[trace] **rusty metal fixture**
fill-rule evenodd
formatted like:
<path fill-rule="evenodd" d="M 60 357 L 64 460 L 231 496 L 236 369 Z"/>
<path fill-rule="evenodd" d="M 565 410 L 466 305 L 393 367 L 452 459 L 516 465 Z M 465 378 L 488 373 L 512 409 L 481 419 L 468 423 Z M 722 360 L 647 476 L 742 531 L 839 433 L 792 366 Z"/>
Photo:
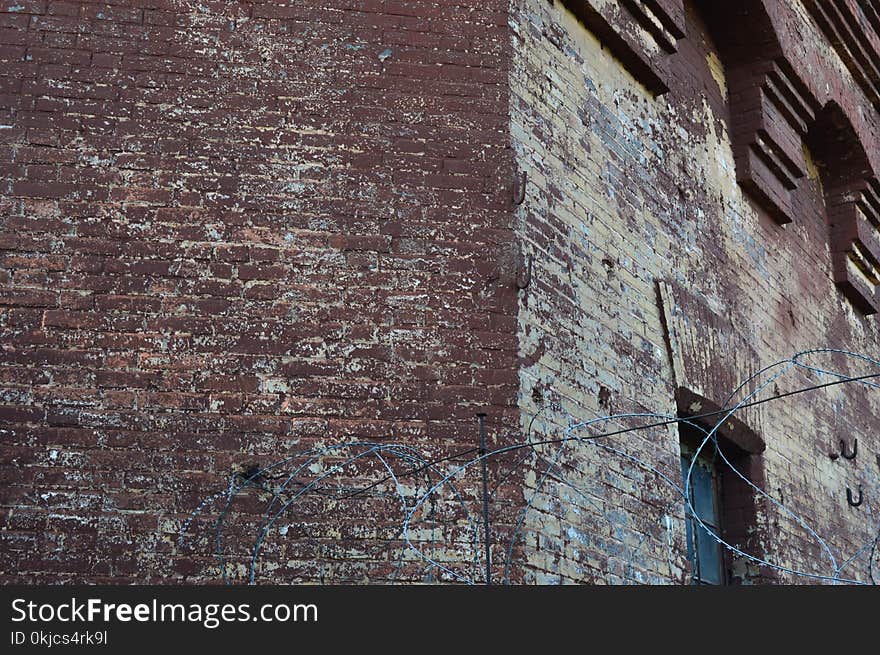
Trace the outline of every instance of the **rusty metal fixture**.
<path fill-rule="evenodd" d="M 858 439 L 853 439 L 852 451 L 848 451 L 848 449 L 845 440 L 840 440 L 840 454 L 843 458 L 848 460 L 852 460 L 856 458 L 858 453 Z"/>
<path fill-rule="evenodd" d="M 857 507 L 861 505 L 863 501 L 862 490 L 861 484 L 857 487 L 858 491 L 858 499 L 853 501 L 853 496 L 852 491 L 848 486 L 847 490 L 847 501 L 849 505 L 853 507 Z"/>

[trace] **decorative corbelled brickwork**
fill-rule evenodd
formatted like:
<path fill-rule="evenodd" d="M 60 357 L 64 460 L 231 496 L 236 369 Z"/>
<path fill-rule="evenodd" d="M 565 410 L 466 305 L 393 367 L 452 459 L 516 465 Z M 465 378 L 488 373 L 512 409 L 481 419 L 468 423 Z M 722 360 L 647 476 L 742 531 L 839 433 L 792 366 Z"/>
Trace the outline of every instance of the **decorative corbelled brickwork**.
<path fill-rule="evenodd" d="M 662 94 L 669 90 L 668 54 L 676 52 L 676 41 L 684 36 L 684 17 L 682 0 L 626 0 L 619 2 L 612 0 L 566 0 L 563 4 L 577 16 L 611 51 L 630 72 L 655 94 Z"/>
<path fill-rule="evenodd" d="M 753 3 L 715 5 L 706 15 L 718 34 L 721 57 L 730 69 L 728 78 L 732 135 L 739 182 L 747 192 L 781 224 L 790 223 L 796 216 L 798 196 L 811 193 L 802 187 L 805 171 L 804 148 L 808 145 L 817 166 L 822 170 L 825 199 L 831 225 L 831 239 L 835 262 L 835 281 L 859 310 L 870 314 L 877 311 L 876 279 L 877 254 L 872 244 L 878 223 L 858 212 L 857 204 L 870 205 L 870 189 L 877 184 L 877 160 L 868 156 L 866 149 L 876 138 L 869 129 L 856 129 L 853 125 L 854 115 L 840 102 L 853 96 L 843 89 L 829 86 L 824 90 L 812 83 L 811 69 L 801 65 L 788 53 L 775 26 L 773 4 Z M 807 3 L 814 11 L 820 3 Z M 861 219 L 865 223 L 860 231 L 856 227 Z"/>
<path fill-rule="evenodd" d="M 876 109 L 880 111 L 880 8 L 871 0 L 805 0 L 805 5 L 820 26 L 825 36 L 847 67 L 856 82 L 863 90 Z"/>

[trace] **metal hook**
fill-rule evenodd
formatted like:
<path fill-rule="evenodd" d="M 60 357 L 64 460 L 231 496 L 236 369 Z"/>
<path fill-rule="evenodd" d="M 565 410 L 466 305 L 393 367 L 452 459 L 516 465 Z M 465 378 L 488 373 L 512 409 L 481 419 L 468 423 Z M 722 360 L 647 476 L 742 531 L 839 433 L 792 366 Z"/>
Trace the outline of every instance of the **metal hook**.
<path fill-rule="evenodd" d="M 858 487 L 858 500 L 854 501 L 851 489 L 847 486 L 847 500 L 849 505 L 853 507 L 857 507 L 861 505 L 863 500 L 862 495 L 862 488 L 860 484 Z"/>
<path fill-rule="evenodd" d="M 854 438 L 853 443 L 852 451 L 848 454 L 845 440 L 840 440 L 840 445 L 841 455 L 844 459 L 851 460 L 855 459 L 857 455 L 858 451 L 858 440 Z"/>

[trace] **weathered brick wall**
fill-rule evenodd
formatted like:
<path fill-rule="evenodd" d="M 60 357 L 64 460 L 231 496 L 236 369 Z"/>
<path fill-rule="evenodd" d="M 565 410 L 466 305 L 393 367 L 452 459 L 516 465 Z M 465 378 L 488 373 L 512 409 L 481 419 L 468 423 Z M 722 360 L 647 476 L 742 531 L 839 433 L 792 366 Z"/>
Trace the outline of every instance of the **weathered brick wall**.
<path fill-rule="evenodd" d="M 858 307 L 873 288 L 848 289 L 836 268 L 851 261 L 852 235 L 840 241 L 830 227 L 839 208 L 853 209 L 864 187 L 853 187 L 826 209 L 838 172 L 851 171 L 859 184 L 880 172 L 880 119 L 872 100 L 800 2 L 705 3 L 671 1 L 636 3 L 517 0 L 513 3 L 512 129 L 518 167 L 528 174 L 527 198 L 516 214 L 527 252 L 534 260 L 532 280 L 520 304 L 521 402 L 523 429 L 533 420 L 537 434 L 564 435 L 570 423 L 617 413 L 676 414 L 676 387 L 687 387 L 722 406 L 737 384 L 760 368 L 812 347 L 844 348 L 878 357 L 877 322 Z M 529 580 L 540 582 L 682 582 L 686 574 L 683 499 L 660 475 L 681 486 L 677 429 L 658 428 L 594 442 L 541 447 L 526 478 L 526 498 L 533 498 L 524 533 Z M 769 403 L 742 415 L 766 443 L 763 489 L 795 513 L 827 543 L 838 564 L 858 554 L 841 575 L 868 581 L 867 545 L 876 535 L 877 452 L 877 392 L 849 384 Z M 813 533 L 767 499 L 758 500 L 753 532 L 743 548 L 781 566 L 831 576 L 835 568 Z M 815 579 L 751 567 L 739 559 L 733 570 L 740 579 L 809 582 Z M 825 355 L 805 361 L 853 375 L 875 372 L 871 366 Z M 800 373 L 778 379 L 769 394 L 834 379 Z M 768 73 L 790 103 L 786 119 L 762 87 Z M 790 158 L 774 170 L 747 158 L 762 147 L 759 137 L 773 142 L 762 158 Z M 651 420 L 644 418 L 602 423 L 580 435 L 627 428 Z M 636 10 L 645 7 L 668 10 L 649 32 Z M 853 461 L 828 456 L 857 437 L 861 454 Z M 845 489 L 861 484 L 866 496 L 861 508 L 849 507 Z M 745 17 L 719 16 L 723 5 L 745 7 Z M 875 257 L 870 241 L 875 222 L 862 239 L 869 261 Z M 541 485 L 548 463 L 557 464 Z M 764 97 L 763 110 L 748 103 Z"/>
<path fill-rule="evenodd" d="M 3 187 L 0 203 L 0 359 L 3 487 L 0 573 L 4 581 L 219 581 L 213 521 L 222 505 L 211 506 L 189 526 L 188 543 L 178 544 L 178 530 L 204 497 L 227 488 L 231 475 L 315 447 L 360 440 L 405 442 L 428 459 L 477 444 L 476 411 L 487 411 L 490 444 L 517 428 L 516 323 L 511 195 L 512 167 L 507 107 L 510 48 L 505 1 L 401 2 L 394 0 L 312 0 L 282 3 L 175 0 L 58 1 L 22 0 L 0 4 L 0 131 Z M 302 509 L 296 527 L 278 524 L 266 538 L 258 580 L 384 580 L 400 550 L 401 505 L 377 496 L 347 501 L 315 500 Z M 236 520 L 225 533 L 226 572 L 233 580 L 244 578 L 266 496 L 248 486 L 237 494 Z M 466 563 L 473 554 L 450 527 L 434 557 Z M 383 469 L 375 459 L 350 475 L 373 479 Z M 422 579 L 427 567 L 417 562 L 394 575 Z M 323 459 L 311 464 L 311 472 L 326 470 Z"/>
<path fill-rule="evenodd" d="M 836 347 L 877 355 L 876 246 L 872 224 L 880 156 L 875 67 L 861 53 L 876 47 L 877 15 L 866 15 L 861 29 L 816 1 L 733 3 L 587 0 L 204 2 L 198 0 L 67 2 L 21 0 L 0 5 L 2 196 L 0 203 L 0 430 L 4 487 L 0 515 L 0 573 L 3 581 L 242 581 L 482 580 L 480 470 L 473 464 L 427 498 L 423 494 L 474 452 L 405 478 L 392 477 L 477 445 L 476 411 L 488 412 L 489 448 L 537 438 L 617 430 L 676 413 L 680 387 L 719 404 L 758 368 L 810 347 Z M 549 444 L 493 456 L 489 469 L 494 577 L 529 582 L 682 582 L 687 576 L 677 430 L 670 426 L 588 443 Z M 740 546 L 781 566 L 824 575 L 832 569 L 818 533 L 841 564 L 876 534 L 876 395 L 850 384 L 769 403 L 740 416 L 766 442 L 760 486 L 804 520 L 809 530 L 768 499 L 758 500 Z M 811 581 L 738 561 L 734 573 L 744 580 Z M 874 371 L 851 360 L 821 356 L 808 361 L 856 374 Z M 782 392 L 829 378 L 802 373 L 779 379 L 771 391 Z M 827 455 L 856 437 L 861 454 L 851 461 Z M 410 539 L 435 566 L 406 549 L 400 528 L 411 511 Z M 840 574 L 866 580 L 865 550 Z M 866 501 L 851 509 L 844 491 L 862 484 Z M 577 425 L 595 416 L 645 413 L 587 427 Z M 347 442 L 407 445 L 379 451 Z M 246 485 L 252 471 L 283 461 Z M 868 6 L 844 0 L 833 11 Z"/>

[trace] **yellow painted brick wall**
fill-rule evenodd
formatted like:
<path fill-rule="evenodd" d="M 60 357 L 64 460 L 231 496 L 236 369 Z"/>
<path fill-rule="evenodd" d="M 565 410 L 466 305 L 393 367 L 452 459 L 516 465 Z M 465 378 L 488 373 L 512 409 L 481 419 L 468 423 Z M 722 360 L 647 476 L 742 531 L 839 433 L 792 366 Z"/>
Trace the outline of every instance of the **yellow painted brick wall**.
<path fill-rule="evenodd" d="M 572 430 L 570 425 L 613 414 L 650 413 L 676 415 L 675 382 L 657 292 L 660 279 L 687 290 L 726 326 L 715 332 L 697 321 L 688 328 L 706 368 L 687 374 L 720 404 L 748 374 L 734 349 L 741 342 L 763 367 L 810 348 L 840 348 L 879 357 L 877 318 L 863 317 L 834 285 L 819 177 L 807 149 L 809 202 L 791 224 L 779 226 L 738 185 L 728 121 L 726 69 L 698 11 L 686 1 L 688 39 L 681 41 L 671 91 L 657 98 L 625 69 L 600 39 L 559 2 L 514 0 L 511 21 L 514 55 L 511 78 L 511 127 L 518 166 L 528 177 L 525 200 L 516 213 L 524 251 L 533 261 L 532 280 L 519 301 L 521 427 L 534 439 L 593 434 L 652 422 L 646 417 L 620 419 Z M 527 563 L 526 580 L 541 583 L 680 583 L 687 580 L 683 498 L 661 475 L 681 486 L 677 428 L 668 426 L 592 441 L 538 446 L 529 457 L 524 497 L 530 501 L 519 537 Z M 877 533 L 878 484 L 877 391 L 853 382 L 768 403 L 747 416 L 766 443 L 764 499 L 755 527 L 767 562 L 809 574 L 869 581 L 868 546 Z M 789 16 L 812 58 L 805 65 L 838 72 L 851 89 L 854 106 L 868 106 L 802 5 Z M 772 569 L 740 559 L 733 568 L 745 579 L 803 583 L 822 579 L 782 571 L 763 579 Z M 803 361 L 854 376 L 878 371 L 874 366 L 838 356 L 816 355 Z M 791 370 L 766 389 L 761 397 L 835 379 Z M 860 453 L 856 460 L 832 459 L 840 440 L 858 438 Z M 865 500 L 859 509 L 848 506 L 845 488 L 861 484 Z M 880 122 L 868 109 L 863 128 L 874 130 Z"/>

